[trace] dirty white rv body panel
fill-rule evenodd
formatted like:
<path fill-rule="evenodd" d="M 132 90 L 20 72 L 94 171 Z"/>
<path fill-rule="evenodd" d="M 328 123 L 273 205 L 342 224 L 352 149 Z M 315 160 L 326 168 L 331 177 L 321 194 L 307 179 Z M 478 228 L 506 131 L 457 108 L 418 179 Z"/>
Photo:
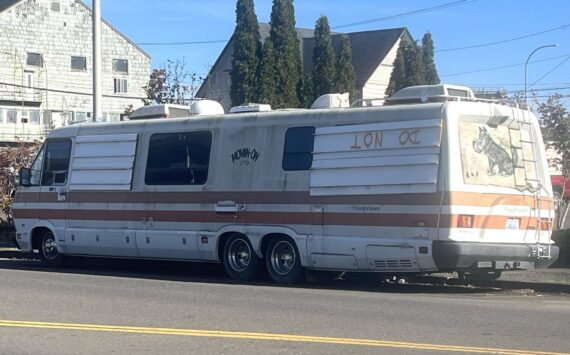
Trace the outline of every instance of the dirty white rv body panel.
<path fill-rule="evenodd" d="M 535 166 L 544 193 L 537 205 L 533 193 L 517 189 L 515 163 L 489 157 L 489 148 L 480 148 L 484 139 L 502 159 L 512 144 L 512 131 L 525 111 L 482 102 L 442 102 L 370 108 L 278 111 L 75 126 L 54 130 L 47 139 L 46 149 L 57 142 L 70 142 L 67 178 L 55 184 L 45 180 L 42 173 L 40 186 L 21 186 L 13 206 L 20 249 L 38 249 L 37 237 L 47 229 L 55 234 L 58 250 L 64 254 L 194 260 L 221 261 L 226 240 L 235 235 L 246 236 L 257 256 L 264 259 L 271 239 L 285 236 L 294 241 L 302 266 L 307 268 L 401 273 L 464 270 L 480 267 L 515 268 L 534 262 L 533 251 L 552 245 L 548 228 L 535 234 L 552 211 L 543 145 L 537 124 L 527 125 L 537 143 L 524 149 L 533 151 L 539 161 Z"/>

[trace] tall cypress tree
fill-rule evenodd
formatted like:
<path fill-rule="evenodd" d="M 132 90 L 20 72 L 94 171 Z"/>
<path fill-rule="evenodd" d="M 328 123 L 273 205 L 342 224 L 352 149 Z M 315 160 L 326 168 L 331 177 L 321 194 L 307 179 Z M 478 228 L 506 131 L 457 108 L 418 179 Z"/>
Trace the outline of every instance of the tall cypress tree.
<path fill-rule="evenodd" d="M 317 20 L 314 32 L 315 40 L 315 45 L 313 53 L 313 79 L 314 97 L 315 97 L 332 92 L 335 74 L 335 59 L 330 32 L 330 28 L 328 18 L 323 15 Z"/>
<path fill-rule="evenodd" d="M 275 84 L 276 79 L 275 66 L 275 53 L 271 38 L 267 38 L 263 45 L 262 59 L 261 59 L 257 84 L 257 102 L 275 105 L 277 92 Z"/>
<path fill-rule="evenodd" d="M 352 64 L 352 51 L 349 39 L 347 35 L 342 35 L 341 49 L 338 58 L 336 68 L 336 73 L 334 83 L 334 91 L 342 93 L 348 92 L 352 101 L 356 100 L 356 76 L 354 68 Z"/>
<path fill-rule="evenodd" d="M 399 46 L 389 84 L 385 94 L 392 95 L 400 89 L 410 86 L 426 84 L 425 79 L 426 76 L 421 50 L 415 42 L 410 42 L 402 39 Z"/>
<path fill-rule="evenodd" d="M 422 60 L 424 65 L 425 71 L 425 83 L 431 85 L 440 83 L 440 79 L 437 71 L 434 59 L 434 45 L 431 34 L 428 32 L 423 35 L 422 41 Z"/>
<path fill-rule="evenodd" d="M 236 6 L 236 26 L 233 36 L 234 42 L 233 49 L 234 49 L 232 61 L 230 94 L 232 105 L 240 105 L 247 102 L 255 101 L 255 82 L 261 55 L 261 44 L 258 21 L 254 9 L 253 0 L 238 0 Z"/>
<path fill-rule="evenodd" d="M 293 0 L 274 0 L 273 3 L 270 23 L 271 27 L 270 32 L 270 36 L 275 52 L 275 71 L 276 77 L 275 84 L 279 89 L 279 93 L 272 105 L 278 108 L 299 106 L 299 100 L 297 92 L 302 73 L 299 40 L 296 33 Z"/>

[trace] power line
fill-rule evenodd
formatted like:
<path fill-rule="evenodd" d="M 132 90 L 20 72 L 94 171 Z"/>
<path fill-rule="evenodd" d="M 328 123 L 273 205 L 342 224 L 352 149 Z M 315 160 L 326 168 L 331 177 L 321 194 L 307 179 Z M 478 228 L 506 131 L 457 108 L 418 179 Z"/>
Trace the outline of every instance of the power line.
<path fill-rule="evenodd" d="M 545 74 L 540 78 L 530 85 L 529 87 L 532 87 L 543 79 L 561 66 L 570 59 L 570 56 L 569 56 L 557 65 L 552 69 Z"/>
<path fill-rule="evenodd" d="M 489 46 L 506 43 L 536 36 L 551 32 L 565 29 L 570 27 L 570 24 L 566 24 L 555 28 L 553 28 L 539 32 L 534 33 L 509 39 L 492 42 L 474 45 L 462 47 L 443 49 L 436 50 L 435 52 L 446 52 L 477 48 Z"/>
<path fill-rule="evenodd" d="M 524 66 L 526 64 L 524 63 L 517 63 L 519 64 L 515 64 L 493 67 L 470 71 L 458 73 L 442 75 L 439 76 L 441 77 L 448 77 L 457 76 L 476 73 L 495 70 L 508 68 L 520 66 Z M 548 61 L 557 59 L 562 58 L 570 57 L 570 54 L 566 54 L 564 55 L 547 58 L 530 62 L 531 63 L 535 63 Z"/>
<path fill-rule="evenodd" d="M 462 5 L 473 2 L 478 0 L 461 0 L 436 6 L 412 11 L 395 15 L 379 18 L 366 20 L 352 23 L 335 26 L 331 27 L 331 29 L 336 29 L 350 27 L 365 24 L 371 23 L 391 20 L 419 14 L 441 10 L 450 7 Z"/>

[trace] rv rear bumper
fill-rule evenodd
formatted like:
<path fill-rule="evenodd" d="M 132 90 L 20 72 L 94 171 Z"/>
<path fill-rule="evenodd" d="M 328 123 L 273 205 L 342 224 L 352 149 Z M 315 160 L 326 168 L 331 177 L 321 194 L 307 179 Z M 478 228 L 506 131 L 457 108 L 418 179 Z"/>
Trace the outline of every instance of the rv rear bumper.
<path fill-rule="evenodd" d="M 535 268 L 546 268 L 555 262 L 559 256 L 559 249 L 557 245 L 534 244 L 478 243 L 468 242 L 434 241 L 433 248 L 433 256 L 438 269 L 442 270 L 473 269 L 481 268 L 504 269 L 518 268 L 522 269 Z M 550 246 L 550 258 L 538 257 L 538 255 L 543 255 L 548 249 Z"/>

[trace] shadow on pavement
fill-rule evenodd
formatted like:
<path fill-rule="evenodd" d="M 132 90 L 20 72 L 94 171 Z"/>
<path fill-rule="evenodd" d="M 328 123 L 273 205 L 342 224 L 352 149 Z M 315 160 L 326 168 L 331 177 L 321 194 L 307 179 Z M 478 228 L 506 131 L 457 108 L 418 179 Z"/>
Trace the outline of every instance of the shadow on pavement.
<path fill-rule="evenodd" d="M 228 278 L 221 264 L 198 262 L 157 261 L 70 257 L 65 268 L 50 268 L 42 266 L 39 261 L 34 259 L 35 255 L 27 254 L 12 258 L 7 252 L 0 252 L 0 269 L 56 273 L 83 275 L 91 275 L 180 282 L 190 282 L 228 284 L 245 284 L 253 286 L 289 287 L 301 288 L 396 293 L 447 294 L 487 294 L 532 295 L 542 293 L 570 295 L 570 285 L 566 284 L 512 281 L 466 282 L 447 276 L 420 276 L 406 279 L 405 283 L 400 283 L 396 280 L 386 281 L 386 277 L 380 274 L 362 273 L 350 273 L 341 275 L 337 273 L 311 271 L 307 272 L 307 282 L 290 286 L 275 285 L 266 274 L 260 274 L 258 278 L 252 282 L 240 283 Z"/>

